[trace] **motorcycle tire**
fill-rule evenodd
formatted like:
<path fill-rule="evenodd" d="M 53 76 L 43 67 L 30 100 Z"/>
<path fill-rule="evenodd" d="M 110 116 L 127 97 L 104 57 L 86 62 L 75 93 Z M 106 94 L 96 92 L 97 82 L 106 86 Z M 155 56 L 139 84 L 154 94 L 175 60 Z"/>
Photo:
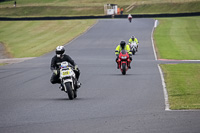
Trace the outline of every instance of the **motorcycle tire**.
<path fill-rule="evenodd" d="M 74 98 L 77 98 L 77 90 L 74 90 Z"/>
<path fill-rule="evenodd" d="M 122 65 L 122 74 L 125 75 L 126 73 L 126 64 L 124 62 Z"/>
<path fill-rule="evenodd" d="M 134 56 L 136 52 L 135 51 L 134 49 L 132 52 L 132 53 Z"/>
<path fill-rule="evenodd" d="M 74 98 L 74 91 L 72 90 L 71 83 L 67 82 L 66 81 L 65 86 L 67 90 L 67 93 L 70 100 L 73 100 Z"/>

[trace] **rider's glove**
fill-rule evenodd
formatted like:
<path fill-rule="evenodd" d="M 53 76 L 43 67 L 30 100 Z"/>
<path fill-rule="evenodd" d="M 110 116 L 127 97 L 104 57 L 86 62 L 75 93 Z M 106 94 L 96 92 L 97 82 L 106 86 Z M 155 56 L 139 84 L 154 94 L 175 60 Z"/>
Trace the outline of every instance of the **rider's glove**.
<path fill-rule="evenodd" d="M 78 65 L 75 65 L 75 70 L 79 71 L 78 70 Z"/>
<path fill-rule="evenodd" d="M 58 73 L 58 71 L 57 70 L 53 70 L 53 72 L 56 76 Z"/>
<path fill-rule="evenodd" d="M 116 54 L 117 58 L 119 57 L 119 54 Z"/>

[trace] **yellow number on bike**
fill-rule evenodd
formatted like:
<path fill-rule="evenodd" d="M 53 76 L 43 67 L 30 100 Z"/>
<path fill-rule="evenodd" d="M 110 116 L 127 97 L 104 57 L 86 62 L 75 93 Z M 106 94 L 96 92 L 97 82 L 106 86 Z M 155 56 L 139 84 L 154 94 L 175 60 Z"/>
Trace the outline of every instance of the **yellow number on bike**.
<path fill-rule="evenodd" d="M 69 71 L 65 71 L 64 73 L 63 71 L 63 75 L 69 75 Z"/>

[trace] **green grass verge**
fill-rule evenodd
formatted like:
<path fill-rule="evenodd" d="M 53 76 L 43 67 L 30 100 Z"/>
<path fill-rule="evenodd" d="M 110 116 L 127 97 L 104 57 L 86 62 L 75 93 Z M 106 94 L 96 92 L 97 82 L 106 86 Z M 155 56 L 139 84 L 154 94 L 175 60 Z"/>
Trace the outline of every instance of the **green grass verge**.
<path fill-rule="evenodd" d="M 199 37 L 200 31 L 200 17 L 180 17 L 178 18 L 159 18 L 159 25 L 156 29 L 154 33 L 154 37 L 158 55 L 159 58 L 167 59 L 188 60 L 200 60 L 200 47 L 199 43 L 200 39 Z M 200 109 L 200 64 L 162 64 L 161 66 L 163 71 L 168 93 L 169 95 L 170 109 Z"/>
<path fill-rule="evenodd" d="M 180 17 L 178 18 L 159 18 L 159 24 L 154 33 L 154 37 L 156 46 L 158 50 L 158 57 L 166 59 L 173 59 L 184 60 L 182 59 L 191 60 L 199 60 L 200 58 L 200 44 L 199 46 L 200 39 L 199 34 L 200 36 L 200 17 Z"/>
<path fill-rule="evenodd" d="M 179 13 L 196 12 L 200 12 L 200 1 L 195 1 L 197 2 L 191 2 L 175 3 L 158 3 L 154 4 L 153 2 L 151 5 L 151 3 L 139 5 L 137 5 L 128 13 L 137 14 L 149 14 L 149 13 L 151 14 L 156 13 L 154 14 L 169 13 Z"/>
<path fill-rule="evenodd" d="M 86 16 L 99 15 L 103 15 L 104 11 L 103 7 L 89 7 L 91 6 L 85 7 L 73 7 L 55 6 L 34 6 L 28 7 L 29 6 L 25 7 L 9 8 L 7 8 L 1 9 L 0 16 L 4 16 L 9 17 L 7 16 L 14 17 L 33 16 L 53 16 Z"/>
<path fill-rule="evenodd" d="M 66 0 L 17 0 L 17 5 L 16 9 L 13 5 L 13 1 L 1 2 L 0 10 L 1 8 L 0 16 L 12 17 L 27 16 L 41 16 L 39 17 L 48 16 L 72 16 L 80 15 L 84 16 L 97 15 L 104 15 L 104 4 L 110 4 L 108 3 L 118 4 L 118 7 L 122 8 L 123 6 L 124 10 L 124 14 L 142 14 L 140 13 L 150 14 L 159 13 L 157 14 L 164 13 L 170 13 L 191 12 L 200 12 L 200 1 L 190 0 L 186 0 L 182 1 L 178 0 L 150 0 L 152 1 L 144 0 L 131 0 L 127 1 L 121 0 Z M 134 4 L 134 8 L 128 12 L 126 12 L 126 8 L 130 6 L 130 5 Z"/>
<path fill-rule="evenodd" d="M 164 73 L 165 80 L 168 93 L 169 97 L 170 107 L 170 109 L 178 110 L 185 109 L 200 109 L 200 64 L 162 64 L 161 66 Z"/>
<path fill-rule="evenodd" d="M 7 65 L 7 63 L 0 63 L 0 67 L 1 66 Z"/>
<path fill-rule="evenodd" d="M 56 46 L 65 44 L 88 29 L 88 28 L 96 22 L 96 20 L 69 20 L 65 21 L 0 21 L 0 42 L 4 44 L 6 48 L 11 55 L 16 58 L 27 57 L 35 57 L 40 56 L 53 50 L 54 50 Z"/>

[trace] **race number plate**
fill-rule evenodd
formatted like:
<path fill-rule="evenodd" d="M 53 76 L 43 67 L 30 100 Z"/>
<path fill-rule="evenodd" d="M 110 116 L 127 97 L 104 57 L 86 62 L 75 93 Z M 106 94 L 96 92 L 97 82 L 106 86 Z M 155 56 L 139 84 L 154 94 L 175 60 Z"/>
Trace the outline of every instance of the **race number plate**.
<path fill-rule="evenodd" d="M 63 74 L 61 75 L 65 76 L 70 74 L 70 72 L 69 71 L 65 71 L 61 73 Z"/>

